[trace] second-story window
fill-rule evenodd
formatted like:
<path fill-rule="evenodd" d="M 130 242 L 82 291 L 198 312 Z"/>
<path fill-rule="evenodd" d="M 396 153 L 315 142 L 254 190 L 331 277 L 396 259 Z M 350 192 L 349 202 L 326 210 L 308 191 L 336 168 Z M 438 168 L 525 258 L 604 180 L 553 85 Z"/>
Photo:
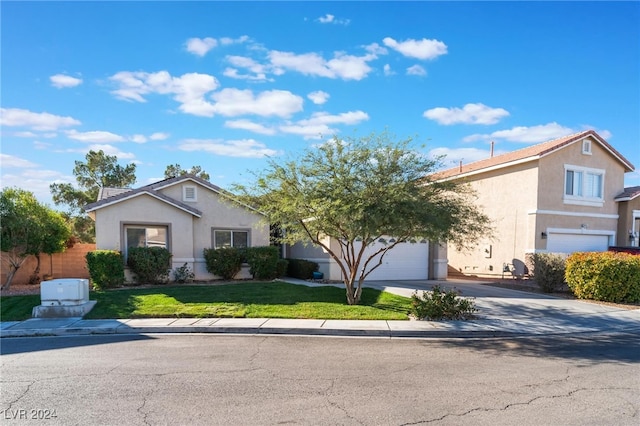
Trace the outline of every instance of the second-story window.
<path fill-rule="evenodd" d="M 576 166 L 565 165 L 565 178 L 564 199 L 565 203 L 581 204 L 586 203 L 586 205 L 601 205 L 604 200 L 604 178 L 605 174 L 604 170 L 592 169 Z"/>

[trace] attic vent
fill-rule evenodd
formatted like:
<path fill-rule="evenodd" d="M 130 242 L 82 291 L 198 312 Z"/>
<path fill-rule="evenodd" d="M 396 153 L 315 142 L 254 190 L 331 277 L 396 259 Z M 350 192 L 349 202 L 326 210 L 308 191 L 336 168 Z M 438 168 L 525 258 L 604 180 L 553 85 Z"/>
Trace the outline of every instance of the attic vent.
<path fill-rule="evenodd" d="M 591 155 L 592 154 L 591 145 L 591 140 L 589 139 L 585 139 L 587 140 L 583 140 L 582 145 L 582 153 L 587 155 Z"/>
<path fill-rule="evenodd" d="M 197 201 L 196 187 L 194 186 L 184 186 L 183 189 L 183 201 Z"/>

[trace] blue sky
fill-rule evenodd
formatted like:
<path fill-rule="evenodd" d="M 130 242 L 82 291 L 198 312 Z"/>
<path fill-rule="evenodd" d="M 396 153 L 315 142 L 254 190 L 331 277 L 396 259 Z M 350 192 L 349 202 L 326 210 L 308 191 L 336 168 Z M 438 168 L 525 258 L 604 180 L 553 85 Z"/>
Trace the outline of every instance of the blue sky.
<path fill-rule="evenodd" d="M 210 174 L 212 182 L 223 187 L 251 179 L 250 171 L 264 168 L 268 156 L 277 158 L 314 145 L 334 135 L 362 135 L 387 129 L 401 139 L 412 136 L 427 155 L 446 155 L 446 166 L 487 158 L 491 139 L 498 154 L 593 127 L 636 166 L 640 166 L 640 2 L 143 2 L 1 2 L 1 105 L 2 109 L 1 186 L 16 186 L 34 192 L 42 202 L 51 203 L 49 185 L 54 182 L 76 182 L 72 173 L 75 161 L 83 161 L 88 151 L 102 149 L 123 163 L 136 162 L 137 187 L 161 179 L 167 165 L 178 163 L 185 169 L 197 164 Z M 640 185 L 639 171 L 626 175 L 625 186 Z"/>

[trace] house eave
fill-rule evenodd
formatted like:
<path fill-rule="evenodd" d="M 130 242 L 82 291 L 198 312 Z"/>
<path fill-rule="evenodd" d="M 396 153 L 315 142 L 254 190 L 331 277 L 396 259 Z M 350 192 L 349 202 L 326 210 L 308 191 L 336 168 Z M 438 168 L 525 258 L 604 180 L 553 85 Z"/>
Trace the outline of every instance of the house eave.
<path fill-rule="evenodd" d="M 195 209 L 189 209 L 162 197 L 152 191 L 139 191 L 110 202 L 106 202 L 91 208 L 84 210 L 88 213 L 94 212 L 100 209 L 111 206 L 129 200 L 133 199 L 140 196 L 147 195 L 157 200 L 170 205 L 176 208 L 192 215 L 199 218 L 203 215 L 201 212 Z"/>
<path fill-rule="evenodd" d="M 435 182 L 441 182 L 460 179 L 501 169 L 517 165 L 539 160 L 541 156 L 539 155 L 533 156 L 496 165 L 467 172 L 451 176 L 446 178 L 439 179 Z"/>

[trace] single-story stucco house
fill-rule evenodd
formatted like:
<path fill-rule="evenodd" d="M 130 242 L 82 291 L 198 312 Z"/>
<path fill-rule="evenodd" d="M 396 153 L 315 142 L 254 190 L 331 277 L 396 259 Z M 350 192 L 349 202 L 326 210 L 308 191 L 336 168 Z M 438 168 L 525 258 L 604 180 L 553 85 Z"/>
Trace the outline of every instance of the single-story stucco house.
<path fill-rule="evenodd" d="M 198 281 L 218 278 L 207 272 L 203 252 L 207 248 L 265 246 L 270 244 L 270 230 L 262 214 L 252 207 L 231 202 L 229 193 L 205 180 L 193 175 L 183 175 L 134 189 L 122 188 L 104 188 L 100 193 L 97 202 L 88 205 L 84 208 L 95 222 L 96 234 L 96 249 L 120 250 L 126 258 L 128 247 L 149 246 L 166 247 L 172 254 L 172 269 L 188 264 Z"/>

